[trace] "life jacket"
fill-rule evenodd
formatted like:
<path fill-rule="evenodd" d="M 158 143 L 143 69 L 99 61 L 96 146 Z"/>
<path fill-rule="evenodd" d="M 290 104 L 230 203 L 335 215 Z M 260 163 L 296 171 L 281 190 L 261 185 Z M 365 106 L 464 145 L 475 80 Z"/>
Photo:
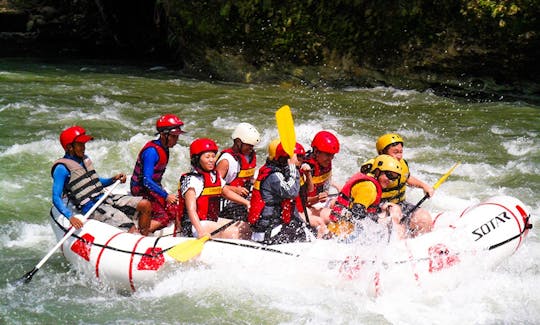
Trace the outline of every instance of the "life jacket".
<path fill-rule="evenodd" d="M 250 207 L 247 218 L 250 225 L 255 225 L 260 218 L 271 218 L 274 216 L 260 216 L 266 204 L 262 197 L 261 190 L 262 183 L 266 180 L 269 175 L 279 171 L 277 167 L 265 164 L 260 169 L 256 180 L 253 186 L 252 197 L 251 196 Z M 291 220 L 291 217 L 294 206 L 293 199 L 282 199 L 276 206 L 280 206 L 280 209 L 275 209 L 279 212 L 282 222 L 285 224 L 289 224 Z"/>
<path fill-rule="evenodd" d="M 382 201 L 395 203 L 401 202 L 405 200 L 406 187 L 406 183 L 409 177 L 409 171 L 408 164 L 403 158 L 400 161 L 402 171 L 401 176 L 398 182 L 394 181 L 397 185 L 387 188 L 383 189 L 382 197 Z"/>
<path fill-rule="evenodd" d="M 345 184 L 342 188 L 336 199 L 335 203 L 330 216 L 331 220 L 335 222 L 348 211 L 350 211 L 354 200 L 351 196 L 351 192 L 353 187 L 357 184 L 361 182 L 371 182 L 375 185 L 377 193 L 374 202 L 368 207 L 365 208 L 368 213 L 373 213 L 377 212 L 378 206 L 381 200 L 382 192 L 382 188 L 378 181 L 373 177 L 360 172 L 353 175 Z"/>
<path fill-rule="evenodd" d="M 196 201 L 197 207 L 197 214 L 200 220 L 204 220 L 217 221 L 220 210 L 220 200 L 222 193 L 221 180 L 220 176 L 216 171 L 206 172 L 199 168 L 192 172 L 183 174 L 180 179 L 180 184 L 182 183 L 183 179 L 188 176 L 198 175 L 202 175 L 204 179 L 204 186 L 202 192 Z M 179 215 L 182 215 L 185 221 L 189 221 L 189 218 L 185 204 L 185 200 L 180 192 L 179 188 Z M 212 181 L 211 173 L 215 176 L 215 181 Z"/>
<path fill-rule="evenodd" d="M 143 173 L 143 164 L 142 155 L 145 150 L 151 147 L 156 149 L 159 159 L 157 163 L 154 167 L 154 172 L 152 176 L 152 180 L 161 186 L 161 181 L 165 172 L 168 163 L 169 157 L 169 150 L 165 148 L 159 144 L 158 140 L 154 140 L 146 143 L 146 144 L 139 153 L 133 172 L 130 183 L 131 193 L 136 196 L 150 197 L 150 192 L 147 188 L 142 185 Z"/>
<path fill-rule="evenodd" d="M 251 187 L 251 181 L 255 173 L 256 163 L 256 156 L 255 151 L 252 150 L 249 161 L 242 153 L 234 152 L 232 148 L 229 148 L 222 151 L 220 155 L 224 153 L 228 153 L 239 163 L 240 169 L 235 179 L 231 181 L 229 185 L 234 186 L 241 186 L 250 189 Z"/>
<path fill-rule="evenodd" d="M 306 206 L 307 198 L 307 185 L 305 179 L 306 178 L 304 170 L 300 170 L 300 188 L 299 195 L 295 198 L 295 202 L 297 209 L 299 213 L 304 213 L 304 206 Z"/>
<path fill-rule="evenodd" d="M 70 171 L 70 177 L 64 189 L 64 194 L 67 195 L 69 201 L 73 203 L 79 210 L 88 202 L 92 201 L 100 195 L 101 195 L 104 188 L 94 168 L 91 159 L 85 156 L 83 160 L 83 165 L 72 159 L 66 158 L 60 158 L 52 165 L 51 175 L 58 164 L 64 165 Z"/>
<path fill-rule="evenodd" d="M 309 164 L 312 169 L 312 181 L 314 186 L 314 190 L 308 193 L 309 197 L 315 196 L 320 193 L 328 189 L 330 181 L 331 174 L 332 168 L 331 162 L 328 167 L 323 167 L 315 160 L 313 156 L 313 152 L 309 152 L 304 162 Z"/>

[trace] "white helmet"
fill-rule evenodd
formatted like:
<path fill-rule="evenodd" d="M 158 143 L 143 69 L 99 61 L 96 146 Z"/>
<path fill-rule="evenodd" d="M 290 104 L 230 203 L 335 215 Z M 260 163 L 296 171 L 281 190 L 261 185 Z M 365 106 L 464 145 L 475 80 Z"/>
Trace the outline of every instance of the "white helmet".
<path fill-rule="evenodd" d="M 254 126 L 248 123 L 240 123 L 233 132 L 232 134 L 232 138 L 233 140 L 237 138 L 239 138 L 242 142 L 247 144 L 254 145 L 258 144 L 260 141 L 260 135 L 259 133 Z"/>

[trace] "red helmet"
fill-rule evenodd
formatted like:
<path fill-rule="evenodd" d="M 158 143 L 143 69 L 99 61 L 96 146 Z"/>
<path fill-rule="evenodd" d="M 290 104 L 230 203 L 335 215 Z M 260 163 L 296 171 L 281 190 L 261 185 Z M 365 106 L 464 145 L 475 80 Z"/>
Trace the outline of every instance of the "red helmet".
<path fill-rule="evenodd" d="M 295 146 L 294 153 L 298 155 L 305 155 L 305 153 L 306 153 L 304 148 L 301 144 L 297 142 Z"/>
<path fill-rule="evenodd" d="M 73 126 L 68 128 L 61 132 L 60 137 L 60 142 L 65 151 L 68 145 L 74 142 L 85 143 L 93 139 L 93 137 L 86 134 L 85 129 L 79 126 Z"/>
<path fill-rule="evenodd" d="M 178 135 L 186 132 L 180 129 L 184 124 L 176 115 L 172 114 L 167 114 L 162 116 L 157 120 L 156 124 L 156 128 L 159 133 L 163 132 L 169 134 Z"/>
<path fill-rule="evenodd" d="M 340 145 L 339 141 L 335 135 L 327 131 L 319 131 L 315 136 L 312 141 L 311 146 L 312 148 L 316 148 L 320 151 L 332 154 L 338 153 L 340 149 Z"/>
<path fill-rule="evenodd" d="M 202 153 L 210 151 L 217 153 L 218 151 L 218 147 L 216 143 L 212 140 L 207 138 L 200 138 L 193 141 L 190 146 L 190 155 L 191 157 L 202 154 Z"/>

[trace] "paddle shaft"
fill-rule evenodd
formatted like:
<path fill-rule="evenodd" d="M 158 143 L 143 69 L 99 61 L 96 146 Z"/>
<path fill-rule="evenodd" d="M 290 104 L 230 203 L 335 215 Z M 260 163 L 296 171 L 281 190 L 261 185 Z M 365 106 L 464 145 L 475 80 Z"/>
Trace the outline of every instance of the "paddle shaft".
<path fill-rule="evenodd" d="M 42 258 L 34 268 L 34 269 L 29 272 L 22 277 L 19 281 L 23 280 L 25 284 L 26 283 L 30 282 L 34 274 L 41 268 L 57 249 L 61 247 L 61 246 L 77 229 L 73 226 L 56 245 Z M 89 217 L 120 183 L 120 180 L 117 180 L 103 195 L 91 208 L 83 217 L 81 221 L 84 223 Z"/>
<path fill-rule="evenodd" d="M 460 163 L 461 162 L 458 162 L 448 171 L 437 181 L 433 187 L 435 189 L 437 189 L 450 175 Z M 418 209 L 420 206 L 425 200 L 429 198 L 429 194 L 426 193 L 422 199 L 413 207 L 408 211 L 404 215 L 408 216 L 413 213 L 416 209 Z M 404 218 L 403 217 L 401 222 L 406 219 Z"/>
<path fill-rule="evenodd" d="M 230 222 L 226 223 L 220 227 L 210 233 L 211 237 L 212 236 L 222 231 L 227 228 L 235 222 L 237 221 L 235 220 L 231 220 Z"/>

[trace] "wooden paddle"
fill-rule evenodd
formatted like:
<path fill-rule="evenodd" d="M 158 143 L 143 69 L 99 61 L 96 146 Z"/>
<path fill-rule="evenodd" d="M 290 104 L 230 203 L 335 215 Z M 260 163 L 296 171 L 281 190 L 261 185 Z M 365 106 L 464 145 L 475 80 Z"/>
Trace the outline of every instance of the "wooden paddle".
<path fill-rule="evenodd" d="M 34 275 L 52 255 L 77 229 L 73 226 L 64 236 L 40 261 L 32 270 L 27 273 L 16 282 L 16 285 L 25 284 L 29 283 Z M 117 180 L 102 196 L 81 219 L 84 224 L 89 217 L 120 183 L 120 180 Z"/>
<path fill-rule="evenodd" d="M 222 231 L 228 227 L 236 221 L 231 219 L 231 221 L 223 225 L 210 233 L 210 234 L 197 239 L 190 239 L 178 244 L 167 251 L 167 254 L 176 260 L 180 262 L 186 262 L 199 255 L 203 248 L 205 243 L 210 240 L 212 236 Z"/>
<path fill-rule="evenodd" d="M 457 162 L 454 166 L 447 171 L 435 184 L 432 188 L 437 189 L 450 175 L 460 163 L 461 162 Z M 411 214 L 430 196 L 426 193 L 422 199 L 412 208 L 403 215 L 408 216 Z M 406 219 L 404 218 L 403 217 L 401 222 Z"/>

